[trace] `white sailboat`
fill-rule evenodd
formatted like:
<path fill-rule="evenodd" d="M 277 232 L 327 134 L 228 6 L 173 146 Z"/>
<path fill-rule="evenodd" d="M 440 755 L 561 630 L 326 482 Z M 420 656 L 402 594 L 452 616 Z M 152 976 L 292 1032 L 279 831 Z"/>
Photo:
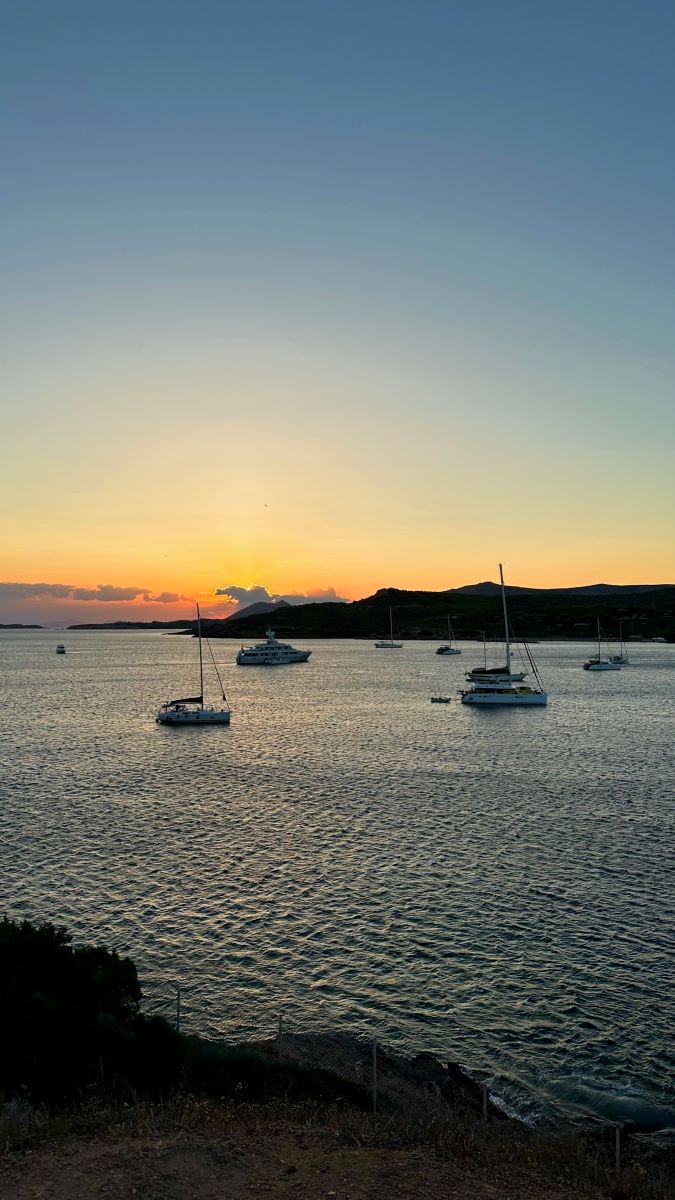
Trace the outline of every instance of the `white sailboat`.
<path fill-rule="evenodd" d="M 588 659 L 583 665 L 584 670 L 596 672 L 601 671 L 617 671 L 621 669 L 621 663 L 616 656 L 611 659 L 603 659 L 601 651 L 601 638 L 600 623 L 598 618 L 597 624 L 598 644 L 598 651 L 597 655 Z"/>
<path fill-rule="evenodd" d="M 404 644 L 400 643 L 394 642 L 393 633 L 393 618 L 392 607 L 389 608 L 390 624 L 390 640 L 382 640 L 375 643 L 375 648 L 380 649 L 401 649 Z"/>
<path fill-rule="evenodd" d="M 231 713 L 229 708 L 204 707 L 204 696 L 203 665 L 201 622 L 199 606 L 197 604 L 197 630 L 199 654 L 200 695 L 166 701 L 156 713 L 156 723 L 176 726 L 191 725 L 229 724 Z M 211 651 L 210 645 L 207 640 L 213 664 L 220 686 L 223 701 L 227 704 L 227 700 L 220 675 Z"/>
<path fill-rule="evenodd" d="M 504 623 L 506 658 L 506 666 L 495 668 L 476 668 L 465 677 L 471 682 L 471 687 L 460 692 L 462 703 L 471 705 L 540 706 L 547 704 L 547 695 L 530 651 L 525 643 L 524 646 L 537 686 L 530 687 L 522 684 L 525 673 L 511 671 L 511 645 L 502 564 L 499 565 L 502 603 Z"/>
<path fill-rule="evenodd" d="M 622 622 L 620 619 L 619 625 L 618 653 L 608 657 L 611 663 L 619 664 L 621 666 L 629 664 L 629 660 L 628 656 L 627 647 L 622 635 Z"/>
<path fill-rule="evenodd" d="M 463 652 L 458 648 L 450 620 L 449 615 L 447 619 L 448 625 L 448 644 L 438 647 L 436 651 L 436 655 L 442 655 L 446 656 L 451 655 L 459 655 Z"/>

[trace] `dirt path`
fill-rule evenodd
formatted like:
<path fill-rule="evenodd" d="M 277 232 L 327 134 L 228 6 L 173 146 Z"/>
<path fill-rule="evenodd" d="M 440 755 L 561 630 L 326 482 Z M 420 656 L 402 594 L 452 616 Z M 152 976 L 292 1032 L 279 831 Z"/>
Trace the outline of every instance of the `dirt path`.
<path fill-rule="evenodd" d="M 290 1126 L 261 1131 L 232 1129 L 202 1134 L 192 1131 L 135 1137 L 112 1135 L 94 1137 L 71 1137 L 26 1153 L 9 1155 L 0 1162 L 0 1197 L 4 1200 L 238 1200 L 269 1197 L 299 1200 L 513 1200 L 586 1200 L 601 1194 L 553 1187 L 550 1183 L 534 1179 L 484 1178 L 452 1161 L 441 1161 L 426 1148 L 392 1149 L 374 1146 L 342 1145 L 321 1131 Z"/>

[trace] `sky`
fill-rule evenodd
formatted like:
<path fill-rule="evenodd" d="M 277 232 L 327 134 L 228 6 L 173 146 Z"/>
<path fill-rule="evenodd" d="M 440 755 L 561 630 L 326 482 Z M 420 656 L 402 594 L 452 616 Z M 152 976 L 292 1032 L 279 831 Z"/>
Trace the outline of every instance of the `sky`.
<path fill-rule="evenodd" d="M 675 6 L 658 0 L 586 0 L 547 5 L 535 0 L 217 0 L 3 0 L 0 4 L 0 376 L 0 621 L 165 619 L 192 614 L 195 599 L 212 615 L 226 615 L 252 596 L 353 599 L 386 587 L 441 589 L 495 577 L 501 560 L 511 583 L 532 586 L 675 581 L 675 157 L 673 153 Z"/>

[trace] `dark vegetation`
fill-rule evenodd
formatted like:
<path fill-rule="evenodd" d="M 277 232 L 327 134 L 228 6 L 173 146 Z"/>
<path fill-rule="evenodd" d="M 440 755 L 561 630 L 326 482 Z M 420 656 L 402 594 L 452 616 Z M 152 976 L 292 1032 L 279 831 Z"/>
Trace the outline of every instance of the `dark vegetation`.
<path fill-rule="evenodd" d="M 268 1051 L 248 1046 L 225 1046 L 178 1034 L 163 1018 L 145 1015 L 141 1010 L 141 989 L 133 961 L 103 947 L 74 947 L 65 928 L 2 919 L 0 929 L 0 1099 L 11 1100 L 18 1097 L 54 1109 L 96 1096 L 110 1101 L 153 1100 L 184 1092 L 257 1102 L 280 1098 L 328 1103 L 345 1102 L 356 1109 L 368 1106 L 368 1097 L 361 1088 L 322 1069 L 282 1064 Z"/>
<path fill-rule="evenodd" d="M 99 1140 L 156 1136 L 161 1142 L 179 1135 L 182 1148 L 192 1136 L 205 1156 L 207 1174 L 213 1155 L 208 1133 L 221 1139 L 240 1127 L 260 1144 L 284 1131 L 306 1149 L 308 1136 L 334 1137 L 336 1147 L 389 1148 L 412 1155 L 406 1169 L 414 1180 L 421 1148 L 427 1148 L 438 1162 L 452 1162 L 468 1185 L 472 1176 L 522 1181 L 524 1196 L 549 1196 L 548 1183 L 574 1185 L 580 1195 L 608 1196 L 616 1200 L 663 1200 L 673 1194 L 673 1154 L 626 1139 L 620 1173 L 614 1170 L 613 1129 L 588 1137 L 568 1132 L 535 1133 L 491 1110 L 487 1119 L 481 1117 L 480 1093 L 458 1071 L 424 1055 L 400 1063 L 384 1052 L 381 1059 L 383 1105 L 378 1118 L 369 1115 L 370 1097 L 362 1084 L 319 1068 L 306 1057 L 309 1041 L 299 1038 L 294 1062 L 279 1062 L 271 1045 L 229 1047 L 182 1036 L 163 1020 L 141 1012 L 142 995 L 134 963 L 113 951 L 95 946 L 74 947 L 65 928 L 6 919 L 0 921 L 0 1102 L 0 1143 L 4 1152 L 31 1150 L 41 1143 L 85 1137 Z M 104 1151 L 99 1169 L 110 1170 L 110 1157 Z"/>
<path fill-rule="evenodd" d="M 287 607 L 274 613 L 274 628 L 278 636 L 378 638 L 389 634 L 389 607 L 393 609 L 394 621 L 400 637 L 446 640 L 448 616 L 457 638 L 477 638 L 484 630 L 488 638 L 501 638 L 503 628 L 501 606 L 497 585 L 483 584 L 472 590 L 461 589 L 442 592 L 429 592 L 381 589 L 375 595 L 349 604 L 323 603 Z M 600 586 L 596 589 L 536 590 L 508 589 L 510 619 L 516 633 L 523 638 L 595 638 L 598 618 L 606 634 L 616 638 L 621 620 L 624 638 L 648 639 L 657 636 L 675 641 L 675 586 L 629 589 Z M 202 623 L 209 636 L 252 638 L 264 634 L 266 619 L 254 616 Z"/>
<path fill-rule="evenodd" d="M 220 620 L 203 619 L 202 628 L 209 636 L 251 640 L 264 635 L 267 624 L 272 624 L 278 636 L 320 638 L 360 638 L 375 639 L 389 635 L 389 607 L 393 609 L 397 635 L 405 639 L 446 640 L 448 616 L 457 638 L 478 638 L 484 630 L 489 640 L 501 637 L 503 628 L 499 590 L 496 584 L 488 583 L 440 592 L 410 591 L 393 588 L 381 589 L 372 596 L 349 603 L 328 602 L 298 605 L 277 604 L 272 613 L 256 611 Z M 622 587 L 602 584 L 593 587 L 551 590 L 508 588 L 510 620 L 517 635 L 526 639 L 563 638 L 594 639 L 598 618 L 606 636 L 617 638 L 620 620 L 625 639 L 649 639 L 656 636 L 675 642 L 675 585 Z M 173 629 L 184 633 L 197 632 L 194 620 L 144 623 L 118 622 L 102 625 L 74 625 L 72 629 Z"/>

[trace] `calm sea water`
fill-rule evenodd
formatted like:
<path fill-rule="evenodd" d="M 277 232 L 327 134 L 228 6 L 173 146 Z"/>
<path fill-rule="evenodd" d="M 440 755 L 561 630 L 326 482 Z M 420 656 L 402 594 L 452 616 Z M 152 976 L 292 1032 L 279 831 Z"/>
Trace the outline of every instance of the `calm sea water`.
<path fill-rule="evenodd" d="M 631 645 L 632 665 L 617 673 L 593 675 L 579 669 L 592 645 L 539 645 L 536 656 L 550 694 L 548 709 L 483 711 L 459 705 L 456 694 L 465 669 L 482 661 L 479 648 L 465 644 L 461 658 L 438 658 L 431 644 L 411 643 L 391 654 L 357 641 L 315 642 L 309 664 L 273 669 L 235 667 L 232 642 L 213 643 L 234 711 L 231 728 L 171 730 L 153 723 L 158 700 L 196 690 L 196 642 L 159 633 L 1 632 L 2 687 L 0 905 L 8 914 L 64 922 L 79 939 L 96 939 L 131 955 L 152 985 L 182 984 L 188 1027 L 210 1035 L 272 1035 L 280 1013 L 290 1029 L 336 1028 L 370 1034 L 403 1051 L 431 1050 L 491 1079 L 506 1103 L 524 1115 L 637 1117 L 655 1125 L 675 1125 L 675 854 L 675 646 Z M 450 706 L 429 704 L 437 691 L 454 695 Z M 64 658 L 54 653 L 60 637 L 68 644 Z"/>

